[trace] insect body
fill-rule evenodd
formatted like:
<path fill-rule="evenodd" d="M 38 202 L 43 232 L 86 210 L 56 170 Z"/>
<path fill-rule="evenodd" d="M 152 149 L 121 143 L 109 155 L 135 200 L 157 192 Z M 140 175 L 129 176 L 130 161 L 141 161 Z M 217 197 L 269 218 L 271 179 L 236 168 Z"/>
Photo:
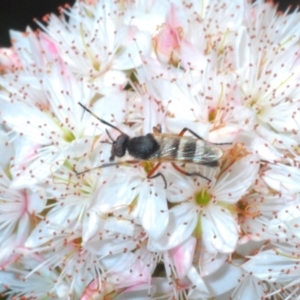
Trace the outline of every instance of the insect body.
<path fill-rule="evenodd" d="M 198 138 L 168 134 L 154 134 L 153 136 L 155 140 L 159 145 L 159 149 L 150 155 L 149 160 L 157 160 L 163 162 L 174 162 L 191 163 L 204 165 L 212 167 L 218 166 L 218 160 L 223 156 L 223 152 L 220 148 L 213 144 Z"/>
<path fill-rule="evenodd" d="M 110 163 L 105 163 L 95 168 L 100 168 L 127 163 L 135 163 L 143 161 L 157 162 L 157 165 L 152 168 L 148 174 L 147 178 L 154 178 L 162 175 L 166 187 L 166 181 L 164 177 L 161 173 L 154 174 L 162 162 L 171 162 L 174 168 L 180 172 L 188 176 L 196 175 L 204 178 L 209 181 L 211 180 L 199 173 L 188 173 L 176 165 L 174 162 L 191 163 L 214 167 L 218 166 L 218 162 L 224 152 L 216 144 L 210 143 L 204 140 L 194 132 L 188 128 L 184 128 L 179 135 L 167 134 L 162 134 L 160 127 L 155 127 L 153 134 L 149 133 L 145 135 L 132 138 L 113 125 L 98 117 L 81 103 L 78 104 L 83 108 L 104 124 L 111 127 L 120 132 L 120 134 L 115 141 L 106 129 L 106 132 L 111 142 L 105 142 L 112 145 L 111 150 Z M 126 152 L 135 159 L 133 160 L 122 162 L 113 162 L 116 157 L 121 157 L 125 156 Z M 194 137 L 186 136 L 182 136 L 186 131 L 190 132 Z M 82 172 L 76 172 L 78 176 L 91 170 L 86 170 Z"/>

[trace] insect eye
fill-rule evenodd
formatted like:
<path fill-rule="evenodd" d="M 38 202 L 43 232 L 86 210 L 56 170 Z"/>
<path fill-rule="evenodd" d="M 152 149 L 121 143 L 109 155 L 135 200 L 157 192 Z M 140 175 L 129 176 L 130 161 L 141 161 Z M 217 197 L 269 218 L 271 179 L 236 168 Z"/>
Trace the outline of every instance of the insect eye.
<path fill-rule="evenodd" d="M 115 142 L 113 142 L 113 152 L 115 156 L 120 157 L 124 156 L 126 152 L 127 146 L 127 145 L 129 138 L 127 135 L 123 134 L 119 136 Z"/>

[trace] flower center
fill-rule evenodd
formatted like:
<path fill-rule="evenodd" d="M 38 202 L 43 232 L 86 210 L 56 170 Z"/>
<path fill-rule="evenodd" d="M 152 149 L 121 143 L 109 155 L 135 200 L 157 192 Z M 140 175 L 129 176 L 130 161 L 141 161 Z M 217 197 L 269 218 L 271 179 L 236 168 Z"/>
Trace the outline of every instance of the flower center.
<path fill-rule="evenodd" d="M 217 110 L 216 109 L 212 109 L 209 111 L 208 120 L 209 118 L 209 122 L 213 123 L 215 120 L 217 114 Z"/>
<path fill-rule="evenodd" d="M 64 136 L 64 140 L 68 142 L 73 142 L 71 141 L 75 140 L 75 137 L 72 131 L 65 130 L 64 133 L 63 138 Z"/>
<path fill-rule="evenodd" d="M 153 168 L 153 163 L 149 161 L 144 161 L 143 164 L 144 169 L 147 174 L 149 174 L 149 173 Z"/>
<path fill-rule="evenodd" d="M 73 247 L 74 246 L 78 248 L 80 248 L 82 245 L 82 239 L 83 238 L 79 237 L 72 240 Z"/>
<path fill-rule="evenodd" d="M 204 189 L 202 190 L 201 191 L 194 194 L 194 198 L 196 203 L 197 204 L 201 206 L 207 206 L 211 199 L 211 196 L 206 189 Z"/>

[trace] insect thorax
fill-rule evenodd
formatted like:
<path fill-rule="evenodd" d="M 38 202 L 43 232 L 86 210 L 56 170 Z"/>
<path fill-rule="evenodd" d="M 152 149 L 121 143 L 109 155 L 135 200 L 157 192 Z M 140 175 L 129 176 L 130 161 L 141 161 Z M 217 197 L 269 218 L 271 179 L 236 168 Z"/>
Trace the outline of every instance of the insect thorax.
<path fill-rule="evenodd" d="M 150 156 L 151 158 L 152 154 L 159 150 L 160 147 L 158 143 L 152 134 L 146 134 L 148 135 L 131 138 L 128 142 L 127 147 L 127 149 L 129 154 L 134 157 L 141 160 L 147 160 Z"/>

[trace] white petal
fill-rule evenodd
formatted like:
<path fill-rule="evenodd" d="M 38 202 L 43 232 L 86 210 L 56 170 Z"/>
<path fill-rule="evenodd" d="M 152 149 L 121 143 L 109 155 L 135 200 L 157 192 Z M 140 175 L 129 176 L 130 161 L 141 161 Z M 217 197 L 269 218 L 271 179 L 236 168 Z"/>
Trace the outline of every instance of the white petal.
<path fill-rule="evenodd" d="M 173 202 L 181 202 L 189 197 L 191 193 L 191 191 L 193 187 L 193 183 L 190 177 L 186 176 L 183 175 L 175 170 L 173 172 L 169 172 L 167 177 L 168 185 L 167 190 L 166 192 L 168 201 Z"/>
<path fill-rule="evenodd" d="M 102 261 L 105 268 L 108 269 L 107 274 L 111 273 L 110 278 L 110 282 L 114 283 L 117 287 L 121 288 L 131 286 L 137 283 L 142 283 L 147 282 L 151 279 L 151 275 L 144 263 L 141 259 L 137 259 L 133 253 L 122 254 L 109 256 L 106 256 Z"/>
<path fill-rule="evenodd" d="M 93 210 L 101 215 L 105 215 L 112 212 L 116 209 L 120 207 L 129 207 L 134 200 L 138 193 L 138 188 L 141 184 L 141 178 L 137 174 L 132 168 L 125 167 L 116 169 L 112 166 L 110 170 L 108 167 L 105 171 L 108 173 L 103 173 L 103 182 L 98 188 L 93 196 L 94 200 L 93 204 L 91 208 Z"/>
<path fill-rule="evenodd" d="M 128 236 L 133 236 L 134 229 L 134 225 L 131 220 L 128 220 L 119 218 L 111 217 L 107 217 L 104 224 L 104 230 L 108 230 L 121 234 Z"/>
<path fill-rule="evenodd" d="M 145 32 L 137 31 L 136 27 L 131 26 L 127 28 L 127 32 L 125 36 L 125 40 L 121 41 L 126 45 L 121 45 L 122 49 L 121 53 L 119 54 L 113 62 L 112 68 L 117 69 L 127 70 L 132 68 L 136 68 L 138 66 L 142 64 L 142 55 L 148 55 L 151 50 L 151 37 L 149 33 Z"/>
<path fill-rule="evenodd" d="M 185 69 L 189 69 L 192 60 L 193 64 L 193 69 L 196 70 L 202 71 L 206 69 L 209 61 L 206 54 L 205 56 L 195 45 L 186 41 L 182 41 L 181 46 L 182 64 Z"/>
<path fill-rule="evenodd" d="M 9 71 L 13 71 L 13 69 L 17 66 L 21 66 L 21 65 L 14 49 L 10 48 L 1 48 L 0 51 L 0 64 L 3 71 L 4 69 L 4 73 L 6 73 Z"/>
<path fill-rule="evenodd" d="M 6 102 L 1 102 L 1 120 L 18 133 L 25 136 L 33 142 L 37 143 L 41 145 L 46 145 L 51 143 L 51 137 L 54 135 L 60 137 L 61 131 L 49 117 L 38 109 L 21 102 L 12 102 L 14 103 Z"/>
<path fill-rule="evenodd" d="M 131 286 L 129 290 L 124 290 L 126 291 L 122 292 L 113 299 L 117 300 L 149 300 L 149 296 L 153 293 L 150 292 L 152 287 L 147 284 L 139 284 L 136 286 Z"/>
<path fill-rule="evenodd" d="M 295 204 L 295 205 L 286 206 L 279 211 L 273 219 L 269 222 L 267 231 L 275 233 L 278 236 L 285 237 L 290 234 L 296 236 L 300 238 L 299 226 L 300 222 L 300 211 L 299 204 Z"/>
<path fill-rule="evenodd" d="M 23 245 L 27 238 L 30 233 L 30 221 L 29 216 L 26 212 L 19 220 L 18 227 L 18 229 L 16 233 L 16 244 L 19 245 L 23 246 Z"/>
<path fill-rule="evenodd" d="M 10 30 L 9 33 L 11 39 L 14 40 L 14 51 L 16 51 L 18 57 L 21 61 L 21 65 L 24 66 L 28 66 L 34 63 L 30 51 L 21 51 L 24 49 L 28 50 L 29 48 L 30 50 L 30 39 L 28 39 L 26 35 L 25 36 L 23 32 L 16 31 L 14 30 Z"/>
<path fill-rule="evenodd" d="M 175 265 L 178 276 L 180 279 L 184 277 L 188 272 L 190 268 L 192 263 L 195 250 L 196 243 L 196 239 L 193 237 L 189 237 L 188 239 L 178 246 L 170 250 L 170 254 L 174 264 Z"/>
<path fill-rule="evenodd" d="M 122 123 L 125 117 L 126 107 L 128 105 L 126 101 L 127 97 L 127 93 L 122 91 L 120 92 L 113 92 L 106 96 L 101 98 L 100 100 L 95 103 L 91 109 L 95 115 L 104 120 L 114 125 L 118 126 L 118 123 Z M 87 114 L 87 117 L 91 118 L 94 124 L 97 124 L 97 127 L 110 130 L 111 129 L 101 123 L 93 116 Z M 91 127 L 90 133 L 85 130 L 85 134 L 90 135 L 94 135 L 95 125 Z"/>
<path fill-rule="evenodd" d="M 269 165 L 270 169 L 264 172 L 263 176 L 262 177 L 263 179 L 270 188 L 280 192 L 285 191 L 289 191 L 289 193 L 298 193 L 300 190 L 300 184 L 299 186 L 300 178 L 300 173 L 299 169 L 292 166 L 288 166 L 277 164 L 279 165 Z"/>
<path fill-rule="evenodd" d="M 42 181 L 49 176 L 51 172 L 55 172 L 63 164 L 65 160 L 65 156 L 62 150 L 59 152 L 57 147 L 53 146 L 49 146 L 45 151 L 41 152 L 38 158 L 27 164 L 27 160 L 23 163 L 27 166 L 24 169 L 22 165 L 15 165 L 11 170 L 12 174 L 14 175 L 14 179 L 11 186 L 15 188 L 20 188 L 29 187 L 34 185 Z"/>
<path fill-rule="evenodd" d="M 239 280 L 242 274 L 242 270 L 240 266 L 236 266 L 233 264 L 224 264 L 219 270 L 211 275 L 204 278 L 205 283 L 206 283 L 208 288 L 211 292 L 210 296 L 214 296 L 221 295 L 226 292 L 230 290 L 239 284 Z"/>
<path fill-rule="evenodd" d="M 14 272 L 4 271 L 0 271 L 0 290 L 1 292 L 5 292 L 7 289 L 7 283 L 10 282 L 14 282 L 16 274 Z"/>
<path fill-rule="evenodd" d="M 165 22 L 167 13 L 169 9 L 170 4 L 167 2 L 155 1 L 148 5 L 144 6 L 140 5 L 138 9 L 135 7 L 130 8 L 127 10 L 125 12 L 124 22 L 127 24 L 134 25 L 142 31 L 149 32 L 153 34 L 156 32 L 158 27 Z M 151 19 L 151 22 L 148 21 Z M 132 17 L 134 14 L 134 18 Z"/>
<path fill-rule="evenodd" d="M 265 243 L 265 239 L 257 241 L 256 242 L 255 237 L 254 237 L 253 238 L 251 234 L 250 237 L 247 237 L 247 235 L 244 235 L 239 241 L 239 243 L 236 249 L 236 252 L 243 257 L 250 255 L 259 249 L 263 247 Z M 256 236 L 255 234 L 253 235 Z"/>
<path fill-rule="evenodd" d="M 95 211 L 91 210 L 90 212 L 89 210 L 88 216 L 85 218 L 84 219 L 82 227 L 82 241 L 83 245 L 87 244 L 89 240 L 90 240 L 98 234 L 103 228 L 104 222 L 103 218 L 96 213 Z"/>
<path fill-rule="evenodd" d="M 276 148 L 263 138 L 252 132 L 242 131 L 242 133 L 237 137 L 238 138 L 234 141 L 238 143 L 242 143 L 245 145 L 246 149 L 256 154 L 263 160 L 272 162 L 275 161 L 279 161 L 282 159 L 282 155 Z"/>
<path fill-rule="evenodd" d="M 200 290 L 201 296 L 202 297 L 206 297 L 210 294 L 207 285 L 203 279 L 194 267 L 192 267 L 189 271 L 187 276 L 196 287 L 197 289 L 198 294 Z M 191 296 L 193 293 L 192 294 L 193 289 L 192 288 L 190 291 Z M 197 299 L 195 298 L 191 297 L 188 299 Z M 200 295 L 197 296 L 199 297 Z M 196 298 L 198 299 L 200 298 Z"/>
<path fill-rule="evenodd" d="M 3 168 L 7 167 L 9 163 L 11 155 L 13 152 L 13 144 L 8 142 L 10 141 L 9 140 L 7 135 L 3 130 L 2 132 L 2 127 L 0 130 L 0 154 L 1 152 L 0 161 L 0 166 Z"/>
<path fill-rule="evenodd" d="M 248 275 L 241 279 L 242 281 L 235 289 L 231 296 L 232 300 L 246 299 L 244 300 L 250 299 L 248 300 L 257 299 L 263 299 L 265 295 L 265 290 L 266 286 L 259 280 L 253 276 L 252 275 Z"/>
<path fill-rule="evenodd" d="M 113 70 L 109 70 L 100 78 L 98 78 L 102 81 L 98 83 L 104 87 L 100 89 L 103 94 L 105 88 L 105 94 L 108 95 L 115 91 L 115 90 L 119 90 L 119 91 L 123 90 L 128 82 L 128 78 L 127 78 L 125 73 L 120 71 Z"/>
<path fill-rule="evenodd" d="M 197 221 L 197 215 L 193 206 L 188 203 L 183 203 L 172 208 L 170 211 L 169 223 L 166 230 L 164 235 L 157 241 L 152 240 L 154 239 L 149 239 L 148 246 L 149 250 L 154 251 L 161 251 L 168 250 L 177 246 L 190 237 L 192 233 L 195 228 Z"/>
<path fill-rule="evenodd" d="M 253 275 L 262 280 L 266 280 L 270 282 L 287 282 L 299 278 L 299 272 L 297 266 L 299 262 L 299 259 L 290 257 L 283 253 L 277 252 L 273 250 L 266 250 L 259 253 L 249 259 L 249 261 L 244 264 L 243 267 L 246 271 L 253 273 Z"/>
<path fill-rule="evenodd" d="M 117 256 L 121 253 L 129 251 L 136 248 L 136 244 L 134 240 L 130 239 L 129 239 L 125 236 L 121 236 L 118 239 L 114 236 L 116 235 L 112 230 L 110 235 L 108 235 L 104 236 L 101 241 L 97 235 L 93 240 L 89 241 L 88 242 L 85 246 L 85 249 L 91 253 L 98 256 L 102 257 L 108 256 L 112 256 L 112 260 L 114 257 L 113 255 Z M 122 267 L 121 265 L 120 268 Z"/>
<path fill-rule="evenodd" d="M 222 253 L 231 253 L 235 250 L 239 236 L 238 231 L 238 226 L 236 221 L 233 217 L 231 213 L 226 209 L 218 206 L 211 205 L 206 211 L 205 215 L 203 215 L 201 220 L 202 224 L 203 232 L 203 242 L 207 251 L 211 253 L 221 252 Z"/>
<path fill-rule="evenodd" d="M 258 173 L 259 165 L 259 161 L 256 155 L 248 155 L 248 156 L 236 162 L 232 165 L 228 171 L 221 175 L 216 184 L 213 190 L 213 194 L 219 201 L 232 204 L 236 203 L 247 191 L 253 183 Z"/>
<path fill-rule="evenodd" d="M 45 207 L 47 199 L 47 196 L 45 192 L 42 188 L 38 188 L 33 191 L 34 190 L 26 190 L 27 209 L 28 213 L 33 214 L 33 215 L 41 212 Z"/>
<path fill-rule="evenodd" d="M 277 132 L 295 131 L 299 130 L 299 124 L 295 120 L 295 114 L 299 109 L 299 101 L 292 103 L 288 101 L 283 101 L 275 105 L 274 103 L 264 105 L 262 111 L 259 115 L 259 119 L 263 121 L 271 127 Z"/>
<path fill-rule="evenodd" d="M 137 210 L 139 211 L 140 221 L 150 238 L 154 240 L 158 240 L 164 233 L 166 229 L 169 220 L 169 216 L 167 204 L 164 187 L 155 186 L 149 185 L 148 179 L 141 187 L 138 202 L 138 206 Z"/>
<path fill-rule="evenodd" d="M 212 254 L 207 251 L 206 250 L 204 245 L 200 255 L 200 259 L 199 263 L 200 263 L 201 276 L 208 276 L 219 270 L 226 261 L 228 259 L 228 255 L 222 253 Z"/>
<path fill-rule="evenodd" d="M 79 205 L 77 206 L 56 206 L 48 213 L 46 221 L 41 221 L 33 230 L 25 243 L 25 247 L 30 248 L 34 248 L 46 243 L 50 240 L 55 236 L 61 234 L 62 229 L 71 228 L 75 223 L 76 225 L 82 209 Z"/>

